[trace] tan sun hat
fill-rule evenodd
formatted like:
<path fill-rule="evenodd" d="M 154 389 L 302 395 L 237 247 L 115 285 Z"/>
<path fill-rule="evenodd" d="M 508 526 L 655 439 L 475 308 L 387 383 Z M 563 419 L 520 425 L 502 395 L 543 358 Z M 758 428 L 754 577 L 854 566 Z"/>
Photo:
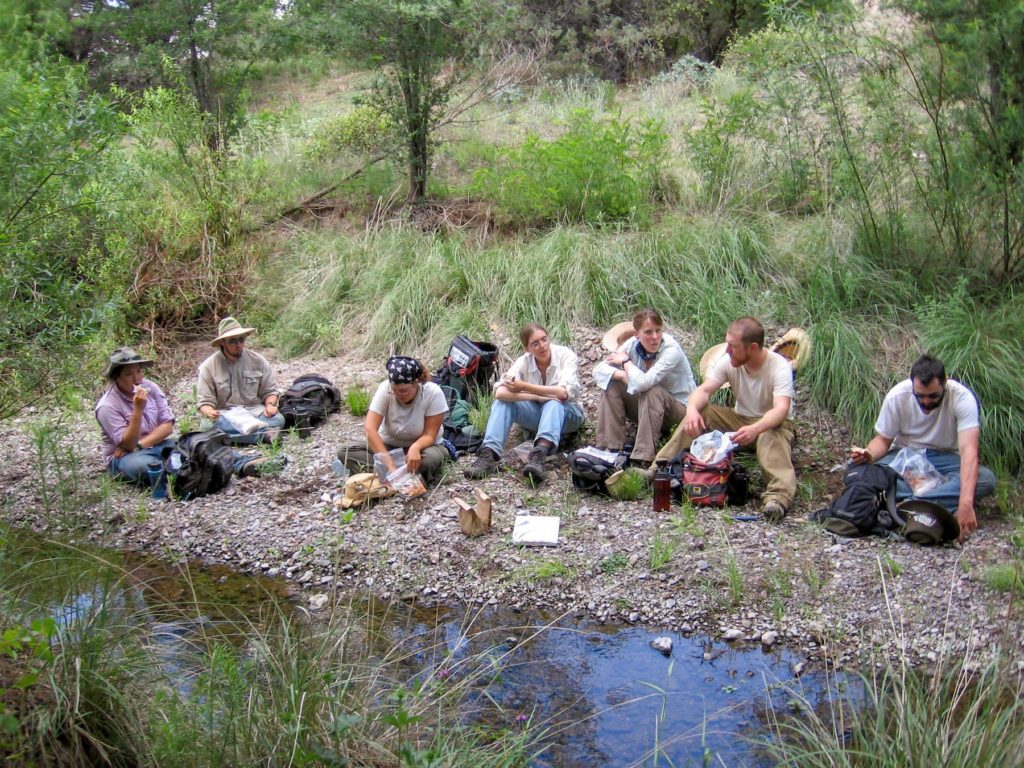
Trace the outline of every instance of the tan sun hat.
<path fill-rule="evenodd" d="M 635 332 L 632 321 L 628 320 L 616 324 L 609 329 L 604 335 L 602 339 L 602 346 L 609 352 L 614 352 L 628 339 L 634 336 Z"/>
<path fill-rule="evenodd" d="M 228 316 L 221 320 L 218 327 L 218 335 L 215 339 L 211 341 L 211 346 L 215 347 L 227 339 L 247 335 L 254 333 L 257 329 L 243 327 L 234 317 Z"/>
<path fill-rule="evenodd" d="M 700 360 L 698 367 L 700 374 L 702 380 L 706 380 L 708 371 L 713 364 L 725 354 L 727 345 L 724 342 L 713 346 L 704 352 Z M 729 387 L 728 381 L 724 385 L 724 387 Z"/>
<path fill-rule="evenodd" d="M 809 334 L 801 328 L 796 327 L 790 329 L 772 345 L 771 350 L 785 357 L 789 360 L 794 371 L 796 371 L 809 360 L 812 345 Z"/>
<path fill-rule="evenodd" d="M 389 496 L 395 493 L 394 489 L 384 485 L 376 474 L 367 472 L 351 475 L 345 482 L 343 498 L 340 503 L 341 507 L 347 509 L 373 499 Z"/>

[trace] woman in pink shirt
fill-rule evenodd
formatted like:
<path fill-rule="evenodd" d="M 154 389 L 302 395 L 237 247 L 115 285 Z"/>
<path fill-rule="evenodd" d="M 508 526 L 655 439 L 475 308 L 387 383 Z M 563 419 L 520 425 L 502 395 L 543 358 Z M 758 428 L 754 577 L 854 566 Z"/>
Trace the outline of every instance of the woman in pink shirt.
<path fill-rule="evenodd" d="M 163 452 L 177 444 L 171 436 L 175 420 L 163 392 L 156 384 L 143 376 L 143 369 L 152 366 L 154 361 L 141 357 L 132 347 L 120 347 L 111 353 L 105 377 L 112 382 L 95 406 L 95 414 L 103 433 L 103 456 L 111 475 L 145 486 L 155 486 L 163 478 Z"/>

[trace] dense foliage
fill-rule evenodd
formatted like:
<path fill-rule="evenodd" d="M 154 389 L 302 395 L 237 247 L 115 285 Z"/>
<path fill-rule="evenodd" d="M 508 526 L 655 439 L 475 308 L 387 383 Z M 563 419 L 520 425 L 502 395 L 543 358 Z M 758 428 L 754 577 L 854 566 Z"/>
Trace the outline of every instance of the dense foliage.
<path fill-rule="evenodd" d="M 809 396 L 865 432 L 879 398 L 921 348 L 937 351 L 982 397 L 987 461 L 1012 469 L 1021 467 L 1020 332 L 1015 291 L 1024 273 L 1019 52 L 1013 45 L 1021 18 L 1012 5 L 962 6 L 938 0 L 906 1 L 920 25 L 897 33 L 864 34 L 855 13 L 807 15 L 808 6 L 608 4 L 495 6 L 470 0 L 375 3 L 306 0 L 284 8 L 237 0 L 207 10 L 154 3 L 40 5 L 29 0 L 3 0 L 0 154 L 9 172 L 0 184 L 0 240 L 5 258 L 0 411 L 8 413 L 97 367 L 98 348 L 166 330 L 208 328 L 216 316 L 248 305 L 288 354 L 333 347 L 353 316 L 366 321 L 371 345 L 433 346 L 456 331 L 539 318 L 565 334 L 578 322 L 608 322 L 641 303 L 652 303 L 711 343 L 731 314 L 753 311 L 775 325 L 807 325 L 816 340 L 816 357 L 805 373 Z M 268 97 L 259 110 L 242 110 L 248 75 L 281 72 L 284 88 L 309 75 L 308 57 L 275 71 L 268 57 L 289 48 L 330 52 L 366 69 L 329 80 L 332 95 L 313 106 Z M 383 240 L 266 228 L 266 224 L 316 205 L 342 210 L 354 226 L 409 220 L 440 233 L 379 253 Z M 495 76 L 509 43 L 543 52 L 547 73 L 558 67 L 578 75 L 556 83 L 523 66 L 516 77 Z M 478 242 L 443 232 L 458 219 L 496 224 L 514 239 Z M 664 71 L 630 90 L 585 77 L 602 50 L 617 80 L 664 67 Z M 397 200 L 423 201 L 430 193 L 438 207 L 403 212 Z M 724 12 L 723 38 L 702 31 Z M 482 81 L 505 83 L 485 102 Z M 101 96 L 89 84 L 113 84 Z M 690 54 L 721 61 L 714 68 Z"/>
<path fill-rule="evenodd" d="M 0 162 L 5 170 L 0 179 L 0 252 L 4 262 L 0 274 L 0 293 L 5 301 L 0 317 L 0 416 L 10 415 L 42 392 L 56 392 L 74 373 L 77 362 L 66 357 L 65 350 L 88 342 L 109 317 L 104 302 L 109 283 L 106 273 L 113 199 L 108 175 L 118 173 L 110 158 L 121 131 L 108 101 L 87 92 L 82 72 L 47 59 L 45 39 L 38 36 L 38 20 L 9 8 L 0 25 Z"/>

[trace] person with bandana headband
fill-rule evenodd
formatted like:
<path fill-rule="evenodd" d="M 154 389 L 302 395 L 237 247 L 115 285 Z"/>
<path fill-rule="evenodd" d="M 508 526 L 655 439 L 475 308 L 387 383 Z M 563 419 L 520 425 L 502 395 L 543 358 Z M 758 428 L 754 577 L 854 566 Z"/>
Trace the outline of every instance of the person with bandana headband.
<path fill-rule="evenodd" d="M 637 424 L 636 435 L 630 456 L 631 463 L 646 466 L 655 458 L 657 440 L 683 419 L 689 396 L 696 386 L 690 363 L 678 342 L 670 335 L 663 332 L 663 322 L 659 313 L 652 309 L 641 309 L 633 317 L 634 334 L 596 366 L 593 372 L 594 381 L 604 391 L 599 405 L 596 442 L 597 447 L 613 451 L 622 450 L 626 441 L 627 421 Z"/>
<path fill-rule="evenodd" d="M 443 444 L 442 423 L 449 409 L 442 389 L 430 380 L 430 373 L 417 359 L 401 356 L 392 356 L 386 364 L 388 379 L 379 385 L 372 399 L 364 423 L 365 442 L 340 448 L 337 456 L 350 471 L 363 472 L 373 469 L 373 454 L 400 448 L 405 452 L 409 472 L 417 472 L 429 483 L 451 455 Z"/>
<path fill-rule="evenodd" d="M 961 530 L 961 541 L 978 527 L 974 503 L 995 490 L 996 481 L 993 472 L 979 463 L 980 418 L 977 398 L 971 390 L 959 382 L 947 379 L 944 365 L 931 355 L 923 355 L 911 366 L 910 377 L 894 386 L 885 397 L 875 428 L 876 435 L 865 448 L 852 448 L 850 456 L 852 463 L 868 463 L 891 464 L 902 447 L 924 449 L 928 460 L 947 480 L 941 485 L 916 497 L 902 477 L 897 482 L 897 499 L 920 498 L 939 504 L 955 514 Z"/>

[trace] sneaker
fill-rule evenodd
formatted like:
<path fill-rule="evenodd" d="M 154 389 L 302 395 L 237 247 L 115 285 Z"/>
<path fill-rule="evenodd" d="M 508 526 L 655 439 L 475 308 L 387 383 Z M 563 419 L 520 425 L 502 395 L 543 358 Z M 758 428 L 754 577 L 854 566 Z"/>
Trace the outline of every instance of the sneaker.
<path fill-rule="evenodd" d="M 772 500 L 765 503 L 762 509 L 762 515 L 768 522 L 779 522 L 785 517 L 787 510 L 783 505 L 776 501 Z"/>
<path fill-rule="evenodd" d="M 472 464 L 464 470 L 464 475 L 470 479 L 481 479 L 493 473 L 497 470 L 501 458 L 489 448 L 481 448 Z"/>
<path fill-rule="evenodd" d="M 535 447 L 530 451 L 528 459 L 522 471 L 523 475 L 537 483 L 543 482 L 546 478 L 545 464 L 545 460 L 547 456 L 547 449 L 540 447 Z"/>

